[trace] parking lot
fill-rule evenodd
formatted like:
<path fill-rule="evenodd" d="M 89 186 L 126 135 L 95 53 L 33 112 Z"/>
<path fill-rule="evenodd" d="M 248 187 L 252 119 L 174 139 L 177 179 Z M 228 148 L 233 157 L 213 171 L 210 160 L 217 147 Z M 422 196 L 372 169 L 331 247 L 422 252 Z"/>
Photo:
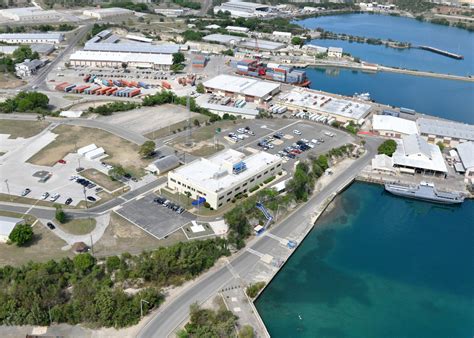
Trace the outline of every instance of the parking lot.
<path fill-rule="evenodd" d="M 124 204 L 120 209 L 116 210 L 118 214 L 153 236 L 159 239 L 164 238 L 197 217 L 185 211 L 179 213 L 165 206 L 154 201 L 158 196 L 152 193 L 150 193 L 142 198 L 136 199 Z"/>
<path fill-rule="evenodd" d="M 273 120 L 247 120 L 235 125 L 234 128 L 223 131 L 221 137 L 223 142 L 227 143 L 230 147 L 240 151 L 257 150 L 263 150 L 283 158 L 285 170 L 292 169 L 295 161 L 306 158 L 310 155 L 317 155 L 326 153 L 331 149 L 354 141 L 354 137 L 344 132 L 326 125 L 308 121 L 291 119 L 275 119 Z M 229 134 L 234 134 L 236 137 L 229 137 Z M 287 154 L 292 151 L 292 155 Z"/>

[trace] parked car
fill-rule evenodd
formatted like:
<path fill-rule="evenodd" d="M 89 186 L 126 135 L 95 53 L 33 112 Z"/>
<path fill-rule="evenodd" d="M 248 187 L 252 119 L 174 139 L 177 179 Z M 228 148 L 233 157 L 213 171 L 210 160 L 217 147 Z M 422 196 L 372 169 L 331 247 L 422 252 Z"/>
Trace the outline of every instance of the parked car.
<path fill-rule="evenodd" d="M 295 129 L 293 132 L 293 133 L 297 135 L 301 135 L 302 134 L 301 131 Z"/>
<path fill-rule="evenodd" d="M 92 201 L 90 202 L 95 202 L 96 200 L 97 199 L 92 196 L 87 196 L 87 200 Z"/>
<path fill-rule="evenodd" d="M 21 196 L 25 196 L 29 194 L 31 191 L 31 189 L 27 188 L 26 189 L 22 191 Z"/>
<path fill-rule="evenodd" d="M 95 190 L 96 193 L 103 191 L 103 188 L 99 187 L 98 186 Z"/>
<path fill-rule="evenodd" d="M 72 202 L 73 201 L 72 198 L 68 198 L 65 202 L 66 205 L 70 205 Z"/>
<path fill-rule="evenodd" d="M 45 200 L 46 199 L 48 198 L 50 194 L 47 192 L 46 192 L 41 195 L 41 199 Z"/>
<path fill-rule="evenodd" d="M 51 222 L 47 222 L 48 229 L 49 227 L 52 231 L 53 230 L 55 229 L 55 225 Z"/>
<path fill-rule="evenodd" d="M 78 173 L 84 170 L 84 168 L 82 167 L 78 167 L 77 169 L 76 167 L 76 172 L 78 172 Z"/>
<path fill-rule="evenodd" d="M 58 193 L 53 194 L 50 198 L 51 203 L 52 202 L 55 202 L 60 196 L 60 194 Z"/>
<path fill-rule="evenodd" d="M 63 159 L 61 159 L 57 162 L 61 164 L 66 164 L 66 161 Z"/>

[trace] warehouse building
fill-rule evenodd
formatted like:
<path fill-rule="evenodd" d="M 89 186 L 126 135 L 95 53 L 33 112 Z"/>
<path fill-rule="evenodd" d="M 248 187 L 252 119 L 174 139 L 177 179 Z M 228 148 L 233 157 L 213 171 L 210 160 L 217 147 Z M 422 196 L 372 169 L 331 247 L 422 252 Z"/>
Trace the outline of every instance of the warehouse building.
<path fill-rule="evenodd" d="M 232 97 L 236 99 L 241 99 L 247 102 L 254 102 L 258 104 L 263 104 L 275 95 L 280 92 L 281 85 L 277 83 L 229 75 L 221 74 L 203 83 L 204 86 L 207 92 L 214 93 L 218 95 Z"/>
<path fill-rule="evenodd" d="M 244 48 L 251 50 L 266 51 L 277 51 L 282 49 L 286 47 L 287 45 L 283 43 L 273 41 L 256 39 L 244 39 L 239 43 L 239 47 Z"/>
<path fill-rule="evenodd" d="M 39 43 L 58 44 L 64 41 L 64 34 L 60 33 L 5 33 L 0 35 L 0 41 L 11 44 L 26 44 Z"/>
<path fill-rule="evenodd" d="M 203 41 L 217 43 L 225 45 L 235 45 L 242 41 L 242 38 L 240 37 L 230 35 L 218 34 L 211 34 L 206 36 L 202 39 Z"/>
<path fill-rule="evenodd" d="M 234 1 L 232 2 L 227 2 L 223 3 L 219 6 L 215 6 L 213 10 L 214 10 L 214 15 L 221 11 L 222 12 L 229 12 L 232 17 L 241 17 L 245 18 L 256 17 L 261 17 L 266 16 L 271 12 L 271 7 L 267 5 L 248 2 L 241 2 Z"/>
<path fill-rule="evenodd" d="M 145 168 L 145 170 L 157 175 L 161 175 L 180 166 L 180 161 L 178 157 L 174 155 L 168 155 L 153 162 Z"/>
<path fill-rule="evenodd" d="M 456 148 L 462 166 L 462 170 L 459 172 L 464 172 L 466 180 L 471 181 L 471 184 L 474 183 L 474 142 L 463 142 L 465 143 L 458 144 Z"/>
<path fill-rule="evenodd" d="M 274 31 L 272 34 L 273 37 L 279 40 L 285 40 L 283 41 L 291 40 L 292 36 L 292 33 L 290 32 Z"/>
<path fill-rule="evenodd" d="M 230 32 L 241 33 L 245 33 L 249 32 L 249 28 L 237 26 L 226 26 L 225 29 Z"/>
<path fill-rule="evenodd" d="M 125 63 L 128 68 L 149 68 L 157 70 L 169 70 L 172 63 L 172 55 L 168 54 L 154 54 L 107 52 L 81 51 L 77 51 L 70 56 L 70 63 L 74 66 L 85 66 L 97 68 L 114 68 L 118 67 L 121 68 Z"/>
<path fill-rule="evenodd" d="M 247 157 L 242 153 L 232 149 L 228 149 L 213 156 L 207 159 L 200 158 L 178 169 L 172 171 L 168 173 L 168 186 L 172 191 L 184 194 L 189 194 L 192 199 L 196 200 L 203 197 L 210 205 L 213 209 L 217 209 L 231 202 L 237 195 L 247 193 L 252 188 L 260 184 L 270 177 L 277 175 L 282 169 L 282 162 L 281 158 L 266 152 L 258 152 Z"/>
<path fill-rule="evenodd" d="M 436 145 L 429 143 L 418 134 L 413 134 L 411 135 L 403 136 L 401 140 L 396 140 L 397 144 L 397 148 L 392 156 L 394 168 L 395 166 L 401 172 L 413 174 L 417 173 L 426 175 L 445 176 L 448 171 L 439 147 Z"/>
<path fill-rule="evenodd" d="M 395 138 L 400 138 L 403 136 L 413 134 L 417 134 L 418 132 L 417 126 L 415 122 L 410 120 L 405 119 L 388 115 L 373 115 L 372 127 L 374 134 L 386 137 Z"/>
<path fill-rule="evenodd" d="M 329 121 L 333 120 L 341 123 L 352 122 L 358 124 L 362 124 L 364 118 L 370 113 L 371 105 L 357 101 L 353 101 L 345 99 L 334 97 L 324 93 L 313 90 L 301 88 L 296 88 L 289 92 L 279 96 L 277 100 L 278 105 L 286 107 L 289 111 L 296 112 L 302 112 L 306 113 L 307 117 L 314 121 L 323 120 Z"/>
<path fill-rule="evenodd" d="M 38 7 L 27 7 L 23 8 L 12 8 L 8 9 L 0 10 L 0 15 L 8 19 L 19 22 L 33 22 L 37 21 L 37 22 L 58 20 L 61 18 L 60 14 L 54 10 L 43 10 Z"/>
<path fill-rule="evenodd" d="M 95 9 L 84 10 L 82 15 L 101 20 L 113 18 L 120 17 L 126 17 L 134 14 L 134 12 L 130 10 L 122 8 L 99 8 Z"/>
<path fill-rule="evenodd" d="M 342 58 L 343 54 L 343 49 L 339 47 L 329 47 L 327 53 L 328 57 L 341 58 Z"/>
<path fill-rule="evenodd" d="M 454 147 L 461 143 L 469 141 L 474 141 L 474 125 L 465 124 L 456 122 L 439 120 L 440 119 L 422 118 L 418 118 L 417 124 L 420 135 L 424 137 L 429 142 L 434 144 L 441 142 L 448 147 Z"/>
<path fill-rule="evenodd" d="M 22 62 L 17 64 L 15 64 L 15 74 L 19 77 L 23 78 L 28 77 L 34 74 L 42 67 L 43 67 L 44 63 L 42 60 L 35 59 L 33 60 L 27 59 Z"/>
<path fill-rule="evenodd" d="M 130 53 L 153 54 L 168 54 L 170 55 L 179 52 L 180 46 L 176 44 L 168 44 L 156 45 L 140 43 L 99 43 L 87 42 L 84 47 L 84 51 L 106 52 L 121 53 Z"/>

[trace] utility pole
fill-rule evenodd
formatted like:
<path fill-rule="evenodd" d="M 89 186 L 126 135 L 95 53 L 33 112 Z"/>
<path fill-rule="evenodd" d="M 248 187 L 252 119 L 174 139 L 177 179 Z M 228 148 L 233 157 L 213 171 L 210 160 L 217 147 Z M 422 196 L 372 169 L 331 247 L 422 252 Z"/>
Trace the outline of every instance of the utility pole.
<path fill-rule="evenodd" d="M 141 318 L 143 318 L 143 302 L 149 304 L 150 304 L 149 302 L 143 299 L 141 299 L 140 302 Z"/>
<path fill-rule="evenodd" d="M 90 234 L 91 251 L 92 255 L 94 255 L 93 243 L 92 234 Z M 88 219 L 91 221 L 92 224 L 91 218 Z"/>
<path fill-rule="evenodd" d="M 8 193 L 10 200 L 11 201 L 12 201 L 12 197 L 10 191 L 9 185 L 8 183 L 8 179 L 5 179 L 4 181 L 6 185 Z"/>

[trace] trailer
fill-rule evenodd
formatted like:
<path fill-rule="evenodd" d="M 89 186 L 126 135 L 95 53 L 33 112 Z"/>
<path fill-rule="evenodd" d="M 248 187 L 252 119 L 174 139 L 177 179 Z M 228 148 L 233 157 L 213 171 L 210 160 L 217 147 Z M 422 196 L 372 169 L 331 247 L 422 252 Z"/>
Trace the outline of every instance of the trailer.
<path fill-rule="evenodd" d="M 74 84 L 72 84 L 64 88 L 64 92 L 69 92 L 77 86 Z"/>
<path fill-rule="evenodd" d="M 333 117 L 331 118 L 327 121 L 328 126 L 329 125 L 330 125 L 337 120 Z"/>

